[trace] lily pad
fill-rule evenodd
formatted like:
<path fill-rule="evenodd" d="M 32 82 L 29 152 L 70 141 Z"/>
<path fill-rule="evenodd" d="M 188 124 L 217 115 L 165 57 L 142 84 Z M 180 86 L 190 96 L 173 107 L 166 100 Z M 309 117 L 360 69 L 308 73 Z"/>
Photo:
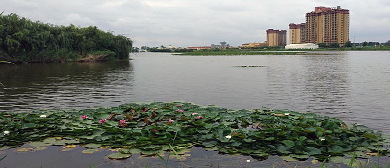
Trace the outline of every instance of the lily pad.
<path fill-rule="evenodd" d="M 0 118 L 0 128 L 7 128 L 7 130 L 19 130 L 8 135 L 1 134 L 0 147 L 18 147 L 30 141 L 34 150 L 39 150 L 51 145 L 67 147 L 82 144 L 86 149 L 82 153 L 93 153 L 97 151 L 103 146 L 114 149 L 115 153 L 129 154 L 140 153 L 148 156 L 161 155 L 169 151 L 177 155 L 186 155 L 191 146 L 196 146 L 229 154 L 244 154 L 259 158 L 265 158 L 269 155 L 277 154 L 292 158 L 302 160 L 312 156 L 322 161 L 330 155 L 335 156 L 346 156 L 355 151 L 358 157 L 369 157 L 367 153 L 377 153 L 382 155 L 389 156 L 390 137 L 361 125 L 353 124 L 347 124 L 338 119 L 319 115 L 312 113 L 302 113 L 286 110 L 275 110 L 264 108 L 252 110 L 243 109 L 239 110 L 227 109 L 215 106 L 202 106 L 190 103 L 180 102 L 153 102 L 151 103 L 130 103 L 115 107 L 78 110 L 33 110 L 26 113 L 4 113 Z M 42 114 L 49 117 L 41 118 Z M 86 115 L 85 119 L 79 118 Z"/>
<path fill-rule="evenodd" d="M 117 160 L 126 159 L 131 157 L 131 154 L 116 153 L 113 153 L 107 156 L 109 157 L 107 158 Z"/>
<path fill-rule="evenodd" d="M 85 149 L 87 150 L 83 150 L 82 153 L 87 154 L 92 154 L 99 151 L 99 149 Z"/>

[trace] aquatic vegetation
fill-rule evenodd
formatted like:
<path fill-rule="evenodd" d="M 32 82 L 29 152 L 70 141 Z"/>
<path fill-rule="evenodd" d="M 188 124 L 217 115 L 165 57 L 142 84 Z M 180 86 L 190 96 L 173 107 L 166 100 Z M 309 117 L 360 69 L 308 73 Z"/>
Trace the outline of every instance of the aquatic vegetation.
<path fill-rule="evenodd" d="M 330 156 L 335 157 L 349 156 L 354 153 L 361 158 L 368 158 L 374 154 L 381 155 L 389 155 L 390 137 L 375 131 L 371 130 L 364 126 L 355 124 L 347 124 L 338 119 L 317 115 L 313 113 L 302 113 L 286 110 L 273 110 L 265 108 L 250 110 L 235 110 L 212 106 L 201 106 L 190 103 L 176 102 L 165 103 L 160 102 L 144 104 L 131 103 L 116 107 L 79 110 L 35 110 L 24 113 L 2 113 L 0 117 L 0 128 L 4 133 L 0 135 L 0 148 L 20 146 L 27 142 L 38 141 L 35 146 L 40 149 L 48 145 L 55 145 L 64 146 L 81 145 L 87 148 L 87 153 L 92 153 L 102 146 L 114 148 L 119 148 L 120 153 L 114 153 L 108 157 L 114 159 L 127 158 L 136 152 L 148 156 L 163 156 L 164 152 L 171 151 L 178 155 L 184 155 L 192 146 L 199 146 L 209 150 L 216 150 L 222 153 L 231 154 L 240 154 L 249 155 L 255 158 L 266 158 L 270 155 L 280 155 L 287 159 L 304 160 L 312 157 L 318 160 L 324 160 Z M 39 117 L 43 115 L 47 117 Z"/>

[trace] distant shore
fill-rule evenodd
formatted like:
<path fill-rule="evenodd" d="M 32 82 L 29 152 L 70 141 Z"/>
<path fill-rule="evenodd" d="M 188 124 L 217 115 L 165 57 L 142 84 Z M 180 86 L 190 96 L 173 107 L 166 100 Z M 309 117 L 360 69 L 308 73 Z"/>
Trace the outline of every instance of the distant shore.
<path fill-rule="evenodd" d="M 275 48 L 276 47 L 270 48 L 254 48 L 250 49 L 244 48 L 236 48 L 218 49 L 214 49 L 196 50 L 184 52 L 176 51 L 169 51 L 175 55 L 196 56 L 208 56 L 229 55 L 233 55 L 237 56 L 242 55 L 308 55 L 306 54 L 315 55 L 323 55 L 326 53 L 313 53 L 313 51 L 390 51 L 390 46 L 386 45 L 382 45 L 384 46 L 380 46 L 374 47 L 376 46 L 353 47 L 331 48 L 306 49 L 284 49 L 279 47 Z M 162 52 L 169 52 L 168 50 L 166 51 L 159 51 Z"/>

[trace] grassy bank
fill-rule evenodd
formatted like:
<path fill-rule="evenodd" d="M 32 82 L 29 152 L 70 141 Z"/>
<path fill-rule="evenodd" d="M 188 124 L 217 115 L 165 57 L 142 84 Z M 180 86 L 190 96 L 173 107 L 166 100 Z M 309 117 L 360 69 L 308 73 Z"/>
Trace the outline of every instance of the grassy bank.
<path fill-rule="evenodd" d="M 319 55 L 324 55 L 324 53 L 308 53 L 308 51 L 385 51 L 390 50 L 390 46 L 384 45 L 382 46 L 375 47 L 373 46 L 357 47 L 333 48 L 329 48 L 307 49 L 289 49 L 289 50 L 278 48 L 256 49 L 225 49 L 203 50 L 196 50 L 189 52 L 175 53 L 175 55 L 200 56 L 208 56 L 229 55 L 235 56 L 244 55 L 308 55 L 306 54 L 314 55 L 318 54 Z"/>
<path fill-rule="evenodd" d="M 191 52 L 178 53 L 174 55 L 181 55 L 200 56 L 208 56 L 227 55 L 236 55 L 234 56 L 241 55 L 300 55 L 305 54 L 307 53 L 303 51 L 301 52 L 292 51 L 276 50 L 254 50 L 236 49 L 227 49 L 223 50 L 198 50 Z"/>

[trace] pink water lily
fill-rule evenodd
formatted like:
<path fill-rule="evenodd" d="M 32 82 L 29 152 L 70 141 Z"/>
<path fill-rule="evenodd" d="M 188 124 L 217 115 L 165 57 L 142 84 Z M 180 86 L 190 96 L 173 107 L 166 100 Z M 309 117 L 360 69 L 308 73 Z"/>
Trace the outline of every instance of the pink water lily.
<path fill-rule="evenodd" d="M 86 119 L 89 118 L 85 115 L 79 117 L 82 119 Z"/>
<path fill-rule="evenodd" d="M 123 119 L 118 122 L 122 125 L 126 123 L 126 120 Z"/>
<path fill-rule="evenodd" d="M 178 108 L 178 112 L 185 112 L 183 110 L 179 109 Z"/>
<path fill-rule="evenodd" d="M 197 119 L 202 119 L 202 116 L 198 116 Z"/>
<path fill-rule="evenodd" d="M 176 105 L 176 107 L 181 107 L 183 105 Z"/>
<path fill-rule="evenodd" d="M 99 122 L 102 124 L 107 121 L 105 120 L 107 119 L 101 119 Z"/>
<path fill-rule="evenodd" d="M 198 113 L 192 113 L 192 115 L 198 115 Z"/>
<path fill-rule="evenodd" d="M 172 123 L 175 121 L 171 119 L 170 120 L 169 118 L 169 122 Z"/>

